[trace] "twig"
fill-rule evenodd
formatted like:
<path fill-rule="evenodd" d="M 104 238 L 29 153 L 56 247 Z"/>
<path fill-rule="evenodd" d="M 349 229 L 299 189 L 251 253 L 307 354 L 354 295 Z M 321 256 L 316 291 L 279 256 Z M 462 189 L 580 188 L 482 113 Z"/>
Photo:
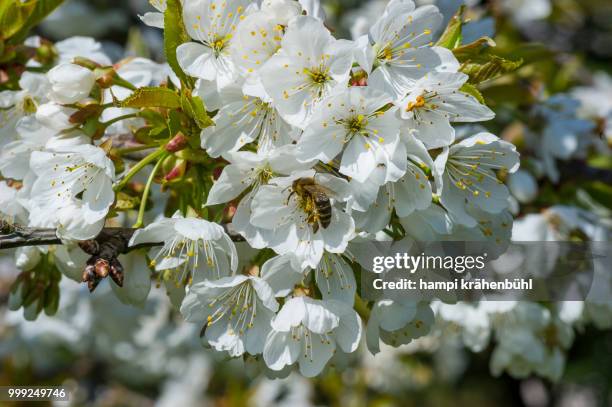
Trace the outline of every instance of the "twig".
<path fill-rule="evenodd" d="M 57 236 L 55 229 L 49 228 L 33 228 L 14 225 L 3 222 L 0 226 L 0 249 L 9 249 L 30 246 L 61 245 L 64 243 Z M 116 228 L 111 227 L 103 229 L 101 233 L 93 240 L 106 240 L 112 236 L 119 236 L 128 241 L 137 229 L 135 228 Z M 230 230 L 227 224 L 221 226 L 223 226 L 233 241 L 239 242 L 244 240 L 240 235 Z M 144 247 L 151 247 L 160 245 L 164 242 L 133 246 L 126 249 L 129 251 Z"/>
<path fill-rule="evenodd" d="M 102 230 L 96 238 L 89 240 L 78 242 L 81 249 L 90 255 L 83 272 L 82 281 L 88 284 L 89 291 L 93 292 L 101 280 L 110 276 L 117 285 L 122 286 L 124 278 L 123 267 L 118 259 L 119 255 L 138 249 L 163 245 L 163 242 L 141 244 L 129 247 L 129 242 L 137 228 L 109 228 Z M 15 225 L 0 221 L 0 249 L 6 249 L 29 246 L 60 245 L 64 243 L 57 237 L 55 229 L 45 228 L 32 228 Z M 244 239 L 239 235 L 230 231 L 227 224 L 222 225 L 233 241 L 243 241 Z"/>

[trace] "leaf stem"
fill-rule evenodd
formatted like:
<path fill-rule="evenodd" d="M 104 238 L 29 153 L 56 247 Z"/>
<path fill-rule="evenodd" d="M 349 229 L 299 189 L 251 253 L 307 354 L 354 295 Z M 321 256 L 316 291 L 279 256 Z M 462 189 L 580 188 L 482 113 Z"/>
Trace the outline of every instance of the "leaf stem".
<path fill-rule="evenodd" d="M 104 127 L 108 127 L 113 124 L 122 120 L 130 119 L 131 118 L 135 118 L 139 117 L 139 113 L 130 113 L 132 114 L 128 114 L 116 117 L 106 122 L 99 123 Z"/>
<path fill-rule="evenodd" d="M 157 147 L 156 145 L 140 145 L 136 146 L 128 147 L 117 149 L 117 154 L 121 155 L 144 150 L 151 149 Z"/>
<path fill-rule="evenodd" d="M 113 190 L 116 192 L 122 189 L 130 180 L 130 179 L 146 166 L 154 161 L 165 153 L 166 150 L 160 149 L 151 153 L 145 157 L 130 169 L 130 170 L 118 183 L 114 185 Z"/>
<path fill-rule="evenodd" d="M 137 89 L 133 84 L 122 78 L 118 75 L 113 76 L 113 85 L 123 87 L 133 91 Z"/>
<path fill-rule="evenodd" d="M 170 153 L 165 152 L 167 151 L 159 150 L 163 152 L 162 153 L 150 174 L 144 189 L 141 199 L 137 220 L 133 227 L 136 228 L 142 228 L 144 221 L 144 216 L 148 197 L 155 175 L 162 163 L 164 158 Z"/>

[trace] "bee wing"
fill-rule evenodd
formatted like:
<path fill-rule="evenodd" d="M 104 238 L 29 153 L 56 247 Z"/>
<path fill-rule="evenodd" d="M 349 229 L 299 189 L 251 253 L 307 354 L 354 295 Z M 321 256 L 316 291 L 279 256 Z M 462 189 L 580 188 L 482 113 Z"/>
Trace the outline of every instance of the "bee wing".
<path fill-rule="evenodd" d="M 329 189 L 323 186 L 316 184 L 318 185 L 304 185 L 303 188 L 310 193 L 314 195 L 325 195 L 328 197 L 334 197 L 335 193 Z"/>

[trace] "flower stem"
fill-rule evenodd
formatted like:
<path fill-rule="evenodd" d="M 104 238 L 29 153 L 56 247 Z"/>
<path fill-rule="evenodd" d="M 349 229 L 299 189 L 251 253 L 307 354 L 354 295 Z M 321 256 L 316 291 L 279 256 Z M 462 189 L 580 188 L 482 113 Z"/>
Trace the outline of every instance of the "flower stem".
<path fill-rule="evenodd" d="M 121 155 L 144 150 L 151 149 L 157 147 L 156 145 L 138 145 L 136 146 L 121 148 L 117 150 L 117 154 Z"/>
<path fill-rule="evenodd" d="M 106 122 L 99 123 L 104 127 L 108 127 L 113 124 L 122 120 L 139 117 L 139 113 L 131 113 L 133 114 L 128 114 L 116 117 Z"/>
<path fill-rule="evenodd" d="M 149 193 L 155 176 L 165 157 L 169 154 L 161 149 L 162 153 L 150 174 L 144 189 L 141 199 L 137 220 L 133 227 L 136 228 L 141 228 L 143 225 L 145 211 Z"/>
<path fill-rule="evenodd" d="M 133 84 L 122 78 L 118 75 L 113 76 L 113 84 L 117 86 L 123 87 L 133 91 L 137 89 Z"/>
<path fill-rule="evenodd" d="M 368 321 L 370 316 L 371 311 L 368 307 L 368 305 L 360 296 L 356 294 L 355 297 L 355 303 L 354 307 L 356 311 L 361 317 L 364 321 Z"/>
<path fill-rule="evenodd" d="M 130 169 L 130 170 L 118 183 L 114 185 L 113 190 L 116 192 L 122 189 L 131 179 L 135 175 L 142 169 L 146 166 L 165 154 L 165 150 L 160 149 L 151 153 L 145 157 Z"/>

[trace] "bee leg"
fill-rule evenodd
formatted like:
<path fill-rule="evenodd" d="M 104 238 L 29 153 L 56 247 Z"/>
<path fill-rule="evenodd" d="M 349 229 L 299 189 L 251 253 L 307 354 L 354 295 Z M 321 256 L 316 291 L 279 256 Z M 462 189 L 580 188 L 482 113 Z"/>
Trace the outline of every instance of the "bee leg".
<path fill-rule="evenodd" d="M 289 204 L 289 202 L 291 198 L 296 192 L 297 191 L 292 191 L 287 198 L 285 202 L 285 205 L 288 206 Z"/>

